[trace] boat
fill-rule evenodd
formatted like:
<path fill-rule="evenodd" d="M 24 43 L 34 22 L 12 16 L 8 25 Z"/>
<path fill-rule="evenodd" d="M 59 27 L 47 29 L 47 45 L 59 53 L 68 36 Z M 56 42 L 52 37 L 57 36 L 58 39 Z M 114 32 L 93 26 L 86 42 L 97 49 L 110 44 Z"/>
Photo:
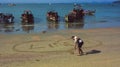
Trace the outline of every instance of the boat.
<path fill-rule="evenodd" d="M 77 4 L 79 5 L 75 4 L 74 3 L 74 7 L 72 11 L 67 15 L 65 15 L 65 21 L 68 22 L 72 22 L 80 21 L 85 18 L 84 17 L 84 16 L 89 15 L 94 15 L 96 11 L 97 10 L 83 10 L 81 5 Z"/>
<path fill-rule="evenodd" d="M 53 21 L 57 22 L 59 19 L 58 13 L 54 11 L 50 11 L 48 12 L 47 13 L 47 20 L 49 21 Z"/>
<path fill-rule="evenodd" d="M 82 6 L 78 7 L 77 7 L 72 10 L 68 15 L 65 15 L 65 21 L 68 22 L 73 22 L 78 21 L 82 19 L 83 19 L 84 15 L 83 11 L 84 13 L 84 10 L 80 8 Z"/>
<path fill-rule="evenodd" d="M 97 10 L 84 10 L 84 14 L 87 15 L 94 15 L 96 11 Z"/>
<path fill-rule="evenodd" d="M 31 23 L 35 22 L 34 21 L 34 17 L 31 11 L 29 10 L 25 10 L 23 14 L 21 14 L 21 16 L 22 22 Z"/>
<path fill-rule="evenodd" d="M 14 16 L 10 13 L 1 13 L 0 11 L 0 23 L 13 23 L 14 21 Z"/>
<path fill-rule="evenodd" d="M 15 6 L 17 5 L 13 3 L 9 3 L 11 4 L 8 4 L 8 6 Z"/>

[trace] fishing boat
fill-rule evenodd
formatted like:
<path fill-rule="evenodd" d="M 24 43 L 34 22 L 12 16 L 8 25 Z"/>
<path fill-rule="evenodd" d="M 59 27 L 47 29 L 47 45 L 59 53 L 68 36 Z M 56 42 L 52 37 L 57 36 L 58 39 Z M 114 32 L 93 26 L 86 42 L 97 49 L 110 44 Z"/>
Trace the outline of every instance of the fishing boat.
<path fill-rule="evenodd" d="M 31 11 L 29 10 L 25 10 L 23 14 L 21 14 L 21 16 L 22 22 L 31 23 L 35 22 L 34 21 L 34 17 Z"/>
<path fill-rule="evenodd" d="M 55 22 L 59 20 L 59 17 L 57 12 L 53 11 L 49 11 L 48 13 L 47 11 L 47 20 L 50 21 L 55 21 Z"/>
<path fill-rule="evenodd" d="M 84 16 L 89 15 L 94 15 L 96 11 L 97 10 L 83 10 L 81 5 L 74 4 L 74 7 L 72 11 L 67 15 L 65 15 L 65 21 L 68 22 L 74 22 L 79 21 L 85 18 L 84 17 Z"/>
<path fill-rule="evenodd" d="M 1 13 L 0 11 L 0 23 L 13 23 L 14 21 L 14 16 L 10 13 Z"/>
<path fill-rule="evenodd" d="M 84 10 L 80 8 L 82 6 L 78 7 L 75 7 L 69 14 L 65 16 L 65 21 L 68 22 L 73 22 L 78 21 L 82 19 L 83 19 L 84 15 Z"/>
<path fill-rule="evenodd" d="M 16 4 L 12 3 L 10 3 L 7 5 L 11 7 L 12 6 L 16 6 Z"/>
<path fill-rule="evenodd" d="M 87 15 L 94 15 L 96 11 L 97 10 L 84 10 L 84 14 Z"/>

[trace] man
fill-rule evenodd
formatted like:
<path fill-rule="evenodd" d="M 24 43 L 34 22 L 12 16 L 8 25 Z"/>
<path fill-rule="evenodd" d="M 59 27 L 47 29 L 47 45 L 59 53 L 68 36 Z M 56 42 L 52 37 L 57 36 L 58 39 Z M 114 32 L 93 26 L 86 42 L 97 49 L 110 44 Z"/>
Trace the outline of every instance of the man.
<path fill-rule="evenodd" d="M 76 50 L 77 49 L 79 57 L 81 55 L 83 55 L 83 50 L 81 49 L 83 44 L 84 44 L 83 40 L 76 36 L 75 36 L 70 37 L 74 40 L 74 49 Z"/>

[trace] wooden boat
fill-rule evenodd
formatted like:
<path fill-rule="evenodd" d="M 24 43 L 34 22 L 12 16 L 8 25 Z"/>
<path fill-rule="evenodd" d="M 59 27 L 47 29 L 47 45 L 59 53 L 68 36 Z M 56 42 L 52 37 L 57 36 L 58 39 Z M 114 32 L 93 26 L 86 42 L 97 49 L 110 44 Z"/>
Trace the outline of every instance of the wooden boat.
<path fill-rule="evenodd" d="M 0 22 L 3 23 L 13 23 L 14 21 L 14 16 L 12 14 L 8 13 L 0 13 Z"/>
<path fill-rule="evenodd" d="M 84 10 L 84 14 L 87 15 L 94 15 L 96 11 L 97 10 Z"/>
<path fill-rule="evenodd" d="M 25 10 L 23 14 L 21 16 L 22 22 L 31 23 L 35 22 L 34 21 L 34 17 L 31 11 L 29 10 Z"/>
<path fill-rule="evenodd" d="M 73 22 L 78 21 L 82 19 L 83 19 L 84 15 L 83 11 L 84 13 L 84 10 L 82 9 L 75 9 L 75 8 L 71 11 L 73 12 L 71 12 L 67 15 L 65 17 L 65 21 L 68 22 Z"/>
<path fill-rule="evenodd" d="M 53 11 L 49 11 L 48 13 L 47 11 L 47 20 L 50 21 L 56 21 L 54 22 L 58 21 L 59 17 L 57 12 Z"/>
<path fill-rule="evenodd" d="M 11 4 L 8 4 L 8 6 L 15 6 L 17 5 L 13 3 L 9 3 Z"/>

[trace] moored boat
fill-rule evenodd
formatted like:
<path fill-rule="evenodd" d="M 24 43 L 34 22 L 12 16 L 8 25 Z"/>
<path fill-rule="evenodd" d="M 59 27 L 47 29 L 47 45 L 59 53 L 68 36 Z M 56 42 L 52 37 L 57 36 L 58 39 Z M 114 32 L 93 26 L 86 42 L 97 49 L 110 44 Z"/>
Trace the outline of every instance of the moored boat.
<path fill-rule="evenodd" d="M 35 22 L 34 21 L 34 17 L 31 11 L 29 10 L 25 10 L 23 14 L 21 16 L 22 22 L 31 23 Z"/>
<path fill-rule="evenodd" d="M 84 14 L 87 15 L 94 15 L 96 11 L 97 10 L 84 10 Z"/>
<path fill-rule="evenodd" d="M 68 22 L 73 22 L 78 21 L 82 19 L 83 19 L 84 15 L 84 10 L 82 9 L 74 8 L 69 14 L 65 16 L 65 21 Z"/>
<path fill-rule="evenodd" d="M 57 12 L 53 11 L 49 11 L 48 13 L 47 11 L 47 20 L 50 21 L 55 21 L 55 22 L 59 20 L 59 17 Z"/>
<path fill-rule="evenodd" d="M 13 23 L 14 21 L 14 16 L 10 13 L 1 13 L 0 11 L 0 22 L 3 23 Z"/>
<path fill-rule="evenodd" d="M 8 4 L 8 6 L 15 6 L 17 5 L 13 3 L 9 3 L 11 4 Z"/>

